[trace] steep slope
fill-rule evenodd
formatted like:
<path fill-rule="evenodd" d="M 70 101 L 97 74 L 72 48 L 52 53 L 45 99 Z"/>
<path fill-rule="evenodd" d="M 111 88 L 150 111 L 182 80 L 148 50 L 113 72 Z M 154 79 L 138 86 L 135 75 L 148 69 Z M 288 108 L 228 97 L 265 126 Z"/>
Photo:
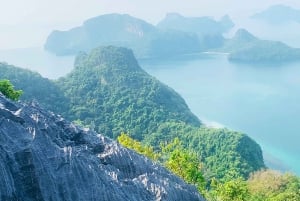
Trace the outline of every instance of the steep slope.
<path fill-rule="evenodd" d="M 273 24 L 279 24 L 292 22 L 296 22 L 300 23 L 300 10 L 298 9 L 296 9 L 286 5 L 278 4 L 279 5 L 275 5 L 271 6 L 265 10 L 262 11 L 251 16 L 251 18 L 259 20 L 263 20 Z"/>
<path fill-rule="evenodd" d="M 0 63 L 0 79 L 6 79 L 10 80 L 15 87 L 24 91 L 23 95 L 21 97 L 22 101 L 30 102 L 34 100 L 38 101 L 40 105 L 52 111 L 63 114 L 64 112 L 68 110 L 69 104 L 68 100 L 63 93 L 59 88 L 53 81 L 43 77 L 39 74 L 35 72 L 25 69 L 4 63 Z"/>
<path fill-rule="evenodd" d="M 83 25 L 66 31 L 53 31 L 48 37 L 45 45 L 45 49 L 58 55 L 76 54 L 80 51 L 88 51 L 99 46 L 110 45 L 122 46 L 133 49 L 135 53 L 138 57 L 148 57 L 167 56 L 182 53 L 188 53 L 200 50 L 199 39 L 192 34 L 178 31 L 167 32 L 161 31 L 152 25 L 140 19 L 128 15 L 114 14 L 109 14 L 103 15 L 88 20 L 83 23 Z M 162 46 L 164 50 L 161 51 Z M 159 41 L 162 44 L 158 44 Z"/>
<path fill-rule="evenodd" d="M 192 114 L 184 100 L 173 90 L 152 77 L 140 68 L 131 50 L 124 48 L 120 48 L 109 46 L 95 49 L 88 54 L 83 53 L 77 57 L 74 70 L 68 75 L 58 81 L 58 84 L 65 93 L 65 96 L 70 99 L 71 109 L 69 116 L 72 120 L 81 119 L 85 125 L 90 125 L 97 131 L 114 138 L 119 135 L 122 131 L 127 132 L 131 135 L 140 140 L 154 132 L 161 123 L 170 121 L 183 122 L 196 126 L 201 126 L 200 122 L 196 116 Z"/>
<path fill-rule="evenodd" d="M 259 39 L 245 29 L 238 29 L 235 34 L 233 38 L 227 40 L 224 44 L 222 48 L 219 48 L 223 51 L 226 52 L 230 52 L 237 51 L 237 50 L 245 48 L 247 46 L 249 46 L 254 43 L 258 41 L 259 41 Z"/>
<path fill-rule="evenodd" d="M 96 130 L 109 136 L 115 138 L 122 132 L 126 132 L 134 138 L 154 146 L 159 146 L 161 142 L 169 142 L 178 136 L 184 143 L 186 147 L 190 147 L 198 153 L 205 165 L 208 177 L 224 178 L 229 171 L 235 171 L 237 176 L 242 176 L 246 178 L 251 172 L 265 167 L 260 147 L 254 141 L 244 134 L 227 130 L 210 129 L 200 128 L 201 124 L 197 118 L 192 114 L 184 101 L 178 94 L 168 87 L 146 73 L 139 67 L 131 51 L 125 48 L 110 47 L 95 48 L 90 54 L 83 53 L 77 57 L 76 63 L 74 71 L 64 78 L 60 79 L 58 85 L 62 87 L 62 91 L 65 91 L 65 96 L 70 98 L 71 110 L 68 117 L 74 120 L 79 119 L 83 124 L 88 125 Z M 248 139 L 244 147 L 238 147 L 244 139 Z M 209 148 L 214 144 L 214 148 Z"/>
<path fill-rule="evenodd" d="M 74 201 L 84 200 L 89 201 L 96 200 L 111 201 L 130 200 L 135 201 L 164 200 L 177 201 L 184 200 L 199 201 L 204 200 L 197 192 L 195 188 L 187 184 L 163 168 L 130 150 L 123 148 L 115 142 L 108 139 L 91 131 L 84 130 L 66 121 L 62 117 L 46 111 L 34 104 L 30 105 L 12 102 L 6 99 L 0 93 L 0 171 L 0 179 L 2 183 L 0 187 L 0 197 L 2 201 L 22 200 L 27 201 L 51 201 L 55 200 Z"/>
<path fill-rule="evenodd" d="M 191 148 L 197 152 L 205 166 L 206 177 L 224 178 L 231 171 L 236 172 L 236 176 L 247 177 L 251 172 L 264 167 L 263 159 L 260 147 L 246 135 L 228 130 L 208 129 L 203 126 L 196 116 L 192 114 L 185 102 L 176 92 L 149 75 L 140 68 L 131 51 L 125 48 L 109 47 L 96 48 L 88 54 L 82 53 L 76 58 L 74 70 L 67 76 L 57 81 L 53 81 L 43 78 L 36 73 L 4 64 L 2 63 L 0 79 L 10 79 L 17 89 L 24 90 L 23 100 L 31 102 L 33 98 L 38 101 L 49 110 L 57 111 L 68 119 L 84 125 L 112 138 L 116 138 L 122 132 L 126 132 L 136 139 L 157 147 L 162 142 L 169 142 L 178 136 L 187 148 Z M 244 146 L 239 146 L 244 139 L 248 139 Z"/>

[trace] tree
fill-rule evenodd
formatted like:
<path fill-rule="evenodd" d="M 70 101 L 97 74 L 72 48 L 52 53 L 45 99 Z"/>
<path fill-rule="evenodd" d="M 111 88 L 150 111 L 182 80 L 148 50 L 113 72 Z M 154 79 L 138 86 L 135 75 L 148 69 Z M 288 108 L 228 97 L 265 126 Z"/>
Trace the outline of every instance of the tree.
<path fill-rule="evenodd" d="M 187 149 L 183 148 L 182 144 L 178 138 L 175 138 L 172 142 L 165 145 L 162 145 L 162 155 L 163 157 L 164 155 L 165 159 L 164 165 L 171 171 L 183 179 L 187 182 L 196 186 L 200 192 L 205 188 L 205 180 L 202 173 L 202 166 L 200 161 L 199 158 L 196 153 Z"/>
<path fill-rule="evenodd" d="M 192 184 L 196 186 L 200 192 L 205 189 L 205 180 L 202 174 L 201 165 L 200 161 L 196 153 L 186 149 L 184 149 L 179 139 L 175 138 L 172 142 L 165 144 L 161 145 L 161 149 L 158 153 L 153 151 L 153 147 L 149 146 L 143 145 L 139 142 L 133 139 L 125 133 L 121 133 L 121 134 L 117 139 L 119 143 L 126 147 L 134 150 L 138 153 L 144 155 L 153 160 L 161 162 L 165 167 L 175 174 L 180 177 L 188 183 Z"/>
<path fill-rule="evenodd" d="M 22 90 L 15 90 L 14 87 L 10 81 L 6 79 L 2 80 L 0 80 L 0 92 L 8 98 L 15 101 L 19 100 L 19 99 L 23 92 Z"/>
<path fill-rule="evenodd" d="M 283 174 L 277 171 L 271 170 L 262 170 L 252 174 L 248 181 L 249 190 L 253 197 L 256 197 L 252 200 L 259 200 L 258 197 L 261 200 L 272 201 L 285 201 L 283 200 L 293 201 L 300 200 L 300 179 L 296 176 L 289 173 L 285 173 Z"/>
<path fill-rule="evenodd" d="M 214 184 L 215 186 L 215 190 L 211 193 L 214 194 L 216 198 L 217 196 L 217 200 L 228 201 L 248 201 L 250 196 L 246 181 L 243 180 L 243 178 L 238 178 L 226 182 L 224 183 L 220 183 Z"/>

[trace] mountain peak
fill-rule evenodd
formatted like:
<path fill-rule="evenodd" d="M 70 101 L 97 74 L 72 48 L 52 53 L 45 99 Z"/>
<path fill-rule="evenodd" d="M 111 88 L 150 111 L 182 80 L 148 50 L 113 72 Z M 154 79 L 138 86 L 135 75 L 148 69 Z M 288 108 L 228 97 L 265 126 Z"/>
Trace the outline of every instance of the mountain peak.
<path fill-rule="evenodd" d="M 81 66 L 82 67 L 87 67 L 102 68 L 102 69 L 106 68 L 122 70 L 139 70 L 140 68 L 138 65 L 137 60 L 136 60 L 132 50 L 127 48 L 122 47 L 110 46 L 102 46 L 104 47 L 99 47 L 94 49 L 88 54 L 84 53 L 80 53 L 77 57 L 75 61 L 75 67 Z"/>
<path fill-rule="evenodd" d="M 257 39 L 255 36 L 245 29 L 238 29 L 235 34 L 235 35 L 233 39 L 238 40 L 247 41 L 251 41 Z"/>
<path fill-rule="evenodd" d="M 88 55 L 82 54 L 82 60 L 78 59 L 74 70 L 67 76 L 63 78 L 60 83 L 63 89 L 67 90 L 66 97 L 76 97 L 70 101 L 72 106 L 78 105 L 82 109 L 74 111 L 74 119 L 81 119 L 85 118 L 85 125 L 90 125 L 92 120 L 97 126 L 96 130 L 100 133 L 104 133 L 113 138 L 117 136 L 122 132 L 128 132 L 140 139 L 149 134 L 150 135 L 158 129 L 157 125 L 169 121 L 190 123 L 191 125 L 200 126 L 201 122 L 190 110 L 182 97 L 172 89 L 163 84 L 143 70 L 138 64 L 131 50 L 124 48 L 110 46 L 93 49 Z M 139 120 L 139 124 L 138 128 L 127 123 L 129 119 Z M 119 125 L 112 126 L 117 122 Z M 74 94 L 81 94 L 79 97 Z M 93 100 L 93 104 L 88 103 Z"/>

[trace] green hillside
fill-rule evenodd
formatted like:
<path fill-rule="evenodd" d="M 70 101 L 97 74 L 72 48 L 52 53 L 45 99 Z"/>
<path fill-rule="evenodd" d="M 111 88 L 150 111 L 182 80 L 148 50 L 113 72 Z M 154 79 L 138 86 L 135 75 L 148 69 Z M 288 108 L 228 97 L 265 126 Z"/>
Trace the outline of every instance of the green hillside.
<path fill-rule="evenodd" d="M 224 129 L 217 129 L 207 128 L 200 121 L 189 109 L 182 97 L 172 89 L 163 84 L 140 68 L 131 50 L 123 48 L 109 46 L 92 50 L 89 54 L 81 53 L 77 56 L 73 71 L 66 76 L 56 81 L 48 80 L 33 72 L 4 64 L 1 65 L 1 74 L 0 79 L 9 79 L 17 89 L 22 89 L 24 93 L 22 99 L 28 101 L 34 99 L 49 110 L 57 111 L 62 114 L 65 118 L 94 129 L 98 132 L 115 139 L 123 132 L 127 133 L 135 139 L 157 148 L 163 143 L 170 142 L 177 137 L 183 142 L 184 147 L 195 151 L 203 164 L 205 176 L 211 178 L 225 179 L 231 176 L 245 178 L 252 172 L 265 167 L 261 149 L 257 143 L 244 134 Z"/>
<path fill-rule="evenodd" d="M 128 132 L 136 138 L 141 139 L 154 132 L 159 124 L 168 121 L 184 122 L 196 126 L 201 126 L 200 122 L 196 116 L 192 114 L 185 102 L 174 90 L 163 84 L 140 68 L 131 50 L 124 48 L 118 48 L 110 46 L 105 48 L 98 48 L 91 51 L 89 55 L 82 53 L 76 60 L 74 70 L 68 75 L 58 81 L 59 87 L 65 92 L 65 96 L 70 99 L 71 108 L 69 117 L 73 120 L 80 119 L 87 125 L 95 124 L 95 130 L 114 138 L 119 135 L 121 131 Z"/>

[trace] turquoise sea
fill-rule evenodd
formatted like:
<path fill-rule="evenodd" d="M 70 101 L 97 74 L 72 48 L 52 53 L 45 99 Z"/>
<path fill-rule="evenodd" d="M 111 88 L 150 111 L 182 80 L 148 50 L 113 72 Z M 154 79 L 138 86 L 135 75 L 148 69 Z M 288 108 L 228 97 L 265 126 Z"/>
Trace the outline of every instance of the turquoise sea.
<path fill-rule="evenodd" d="M 227 60 L 227 54 L 205 53 L 207 54 L 196 54 L 162 61 L 152 60 L 146 60 L 140 61 L 141 66 L 149 73 L 168 85 L 173 88 L 183 96 L 192 111 L 206 124 L 213 127 L 226 127 L 246 133 L 254 139 L 261 145 L 264 152 L 265 161 L 267 165 L 280 170 L 291 171 L 300 175 L 300 82 L 300 63 L 278 64 L 254 64 L 232 63 Z"/>

